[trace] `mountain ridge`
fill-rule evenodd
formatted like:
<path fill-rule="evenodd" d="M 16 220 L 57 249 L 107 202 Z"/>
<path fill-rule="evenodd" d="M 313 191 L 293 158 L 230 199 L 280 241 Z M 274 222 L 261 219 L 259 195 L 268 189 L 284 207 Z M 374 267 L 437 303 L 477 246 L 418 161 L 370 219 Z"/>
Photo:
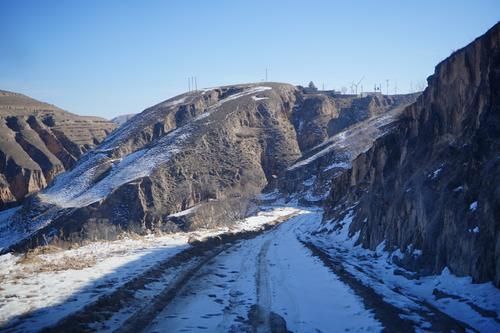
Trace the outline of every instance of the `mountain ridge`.
<path fill-rule="evenodd" d="M 336 119 L 357 113 L 356 122 L 368 119 L 372 113 L 378 115 L 398 103 L 407 103 L 416 95 L 387 97 L 377 95 L 368 97 L 328 96 L 321 93 L 308 94 L 301 88 L 286 84 L 272 83 L 259 83 L 220 87 L 182 94 L 148 108 L 113 132 L 95 149 L 87 153 L 72 170 L 56 178 L 50 187 L 30 199 L 14 218 L 23 221 L 24 228 L 18 233 L 35 232 L 17 248 L 21 249 L 46 242 L 45 234 L 57 235 L 54 239 L 69 239 L 73 233 L 87 239 L 89 224 L 101 230 L 106 225 L 118 233 L 125 230 L 142 233 L 149 231 L 185 230 L 224 223 L 208 215 L 221 216 L 215 212 L 228 206 L 239 207 L 238 201 L 246 202 L 268 184 L 276 181 L 277 177 L 312 145 L 329 138 L 328 128 L 332 118 Z M 203 209 L 197 210 L 194 218 L 169 216 L 202 203 Z M 363 109 L 356 102 L 351 114 L 347 112 L 349 100 L 362 102 Z M 301 128 L 314 135 L 312 142 L 308 135 L 301 136 Z M 242 204 L 237 214 L 245 215 L 246 204 Z M 346 120 L 343 125 L 348 127 L 352 120 Z M 369 104 L 376 99 L 379 103 Z"/>

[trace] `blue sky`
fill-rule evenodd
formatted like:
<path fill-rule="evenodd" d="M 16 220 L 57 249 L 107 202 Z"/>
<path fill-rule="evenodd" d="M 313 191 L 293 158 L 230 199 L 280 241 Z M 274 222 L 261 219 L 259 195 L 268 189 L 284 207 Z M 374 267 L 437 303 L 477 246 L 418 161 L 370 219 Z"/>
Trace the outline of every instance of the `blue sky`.
<path fill-rule="evenodd" d="M 483 33 L 500 20 L 500 0 L 452 1 L 347 1 L 292 1 L 186 1 L 34 1 L 13 0 L 0 2 L 0 89 L 21 92 L 79 114 L 97 115 L 109 118 L 119 114 L 139 112 L 151 105 L 187 90 L 187 77 L 197 75 L 199 88 L 245 82 L 256 82 L 264 79 L 265 67 L 269 68 L 269 80 L 306 85 L 311 79 L 320 87 L 339 89 L 364 77 L 362 84 L 365 91 L 372 90 L 375 83 L 382 83 L 385 91 L 385 80 L 389 78 L 390 92 L 394 92 L 394 83 L 397 82 L 398 92 L 405 92 L 422 84 L 438 62 Z"/>

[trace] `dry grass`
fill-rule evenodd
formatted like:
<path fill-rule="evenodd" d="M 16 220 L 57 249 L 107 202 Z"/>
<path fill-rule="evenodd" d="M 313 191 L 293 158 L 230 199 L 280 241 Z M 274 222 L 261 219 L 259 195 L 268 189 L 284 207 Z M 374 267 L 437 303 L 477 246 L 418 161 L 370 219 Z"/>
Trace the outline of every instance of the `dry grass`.
<path fill-rule="evenodd" d="M 50 246 L 44 246 L 40 247 L 30 250 L 23 255 L 21 259 L 16 263 L 19 264 L 25 265 L 29 264 L 34 264 L 39 263 L 41 259 L 40 260 L 39 255 L 46 254 L 55 253 L 60 251 L 63 250 L 59 247 L 48 245 Z"/>
<path fill-rule="evenodd" d="M 79 270 L 90 267 L 94 266 L 96 263 L 96 258 L 94 257 L 79 258 L 77 259 L 70 257 L 64 257 L 57 261 L 49 261 L 38 267 L 38 272 L 44 272 L 51 271 L 51 272 L 67 270 Z"/>
<path fill-rule="evenodd" d="M 91 256 L 81 257 L 76 258 L 72 256 L 68 256 L 64 255 L 58 258 L 54 258 L 48 259 L 44 258 L 44 255 L 57 253 L 63 251 L 60 247 L 52 246 L 44 246 L 29 251 L 16 263 L 25 266 L 23 269 L 26 273 L 49 272 L 68 270 L 79 270 L 96 265 L 96 258 Z"/>

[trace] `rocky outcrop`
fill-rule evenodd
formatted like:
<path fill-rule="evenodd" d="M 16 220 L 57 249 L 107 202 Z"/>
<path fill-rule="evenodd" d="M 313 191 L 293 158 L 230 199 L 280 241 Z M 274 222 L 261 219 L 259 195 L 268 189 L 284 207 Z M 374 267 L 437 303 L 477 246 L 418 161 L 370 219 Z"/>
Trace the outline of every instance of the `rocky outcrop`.
<path fill-rule="evenodd" d="M 0 90 L 0 209 L 20 203 L 26 196 L 43 188 L 58 174 L 72 167 L 83 154 L 104 139 L 115 127 L 112 123 L 96 117 L 82 117 L 64 111 L 54 106 L 34 100 L 24 95 Z"/>
<path fill-rule="evenodd" d="M 393 129 L 376 140 L 372 147 L 354 159 L 350 168 L 331 180 L 331 191 L 326 203 L 325 223 L 331 220 L 335 221 L 348 210 L 353 210 L 354 219 L 350 229 L 351 233 L 360 232 L 358 242 L 365 247 L 374 249 L 383 242 L 387 250 L 399 249 L 404 255 L 399 264 L 424 274 L 439 273 L 446 267 L 457 275 L 471 275 L 476 282 L 491 281 L 500 287 L 500 71 L 500 23 L 484 35 L 437 65 L 434 74 L 428 78 L 428 87 L 415 103 L 403 111 Z"/>
<path fill-rule="evenodd" d="M 388 111 L 398 109 L 403 105 L 411 104 L 419 94 L 383 95 L 379 93 L 375 93 L 360 97 L 355 95 L 343 95 L 333 92 L 321 92 L 311 93 L 301 88 L 302 93 L 295 107 L 295 111 L 292 115 L 292 121 L 297 132 L 297 135 L 301 150 L 305 152 L 322 143 L 328 138 L 333 136 L 341 132 L 347 128 L 355 124 L 380 115 Z"/>
<path fill-rule="evenodd" d="M 352 109 L 353 115 L 337 106 L 347 104 L 357 105 L 360 98 L 366 106 L 381 96 L 362 97 L 321 94 L 307 94 L 295 86 L 275 83 L 228 86 L 183 94 L 147 109 L 109 135 L 96 149 L 87 153 L 71 170 L 57 177 L 49 188 L 35 196 L 13 217 L 29 236 L 25 242 L 16 246 L 20 248 L 46 242 L 48 238 L 70 240 L 76 238 L 87 238 L 90 232 L 95 238 L 95 224 L 110 225 L 121 230 L 143 233 L 151 231 L 189 230 L 200 226 L 210 227 L 221 223 L 219 210 L 226 209 L 232 212 L 249 208 L 243 202 L 285 175 L 287 168 L 307 152 L 310 146 L 328 139 L 328 124 L 334 118 L 366 119 L 375 111 L 361 108 Z M 192 219 L 179 218 L 178 213 L 187 209 L 199 216 Z M 381 105 L 386 111 L 395 108 L 396 103 Z M 316 128 L 321 128 L 321 135 L 315 136 Z M 355 120 L 344 121 L 346 127 Z M 407 100 L 395 96 L 394 100 Z"/>

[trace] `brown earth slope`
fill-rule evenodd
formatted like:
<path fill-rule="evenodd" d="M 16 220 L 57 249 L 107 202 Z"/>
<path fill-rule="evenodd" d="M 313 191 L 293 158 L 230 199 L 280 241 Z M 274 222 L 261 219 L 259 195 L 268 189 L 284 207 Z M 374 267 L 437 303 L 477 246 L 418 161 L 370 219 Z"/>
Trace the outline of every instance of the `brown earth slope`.
<path fill-rule="evenodd" d="M 43 188 L 58 174 L 72 167 L 84 152 L 96 146 L 108 134 L 114 129 L 115 125 L 101 118 L 78 116 L 62 110 L 52 105 L 40 102 L 21 94 L 4 91 L 0 91 L 0 209 L 13 205 L 22 201 L 26 196 Z"/>

